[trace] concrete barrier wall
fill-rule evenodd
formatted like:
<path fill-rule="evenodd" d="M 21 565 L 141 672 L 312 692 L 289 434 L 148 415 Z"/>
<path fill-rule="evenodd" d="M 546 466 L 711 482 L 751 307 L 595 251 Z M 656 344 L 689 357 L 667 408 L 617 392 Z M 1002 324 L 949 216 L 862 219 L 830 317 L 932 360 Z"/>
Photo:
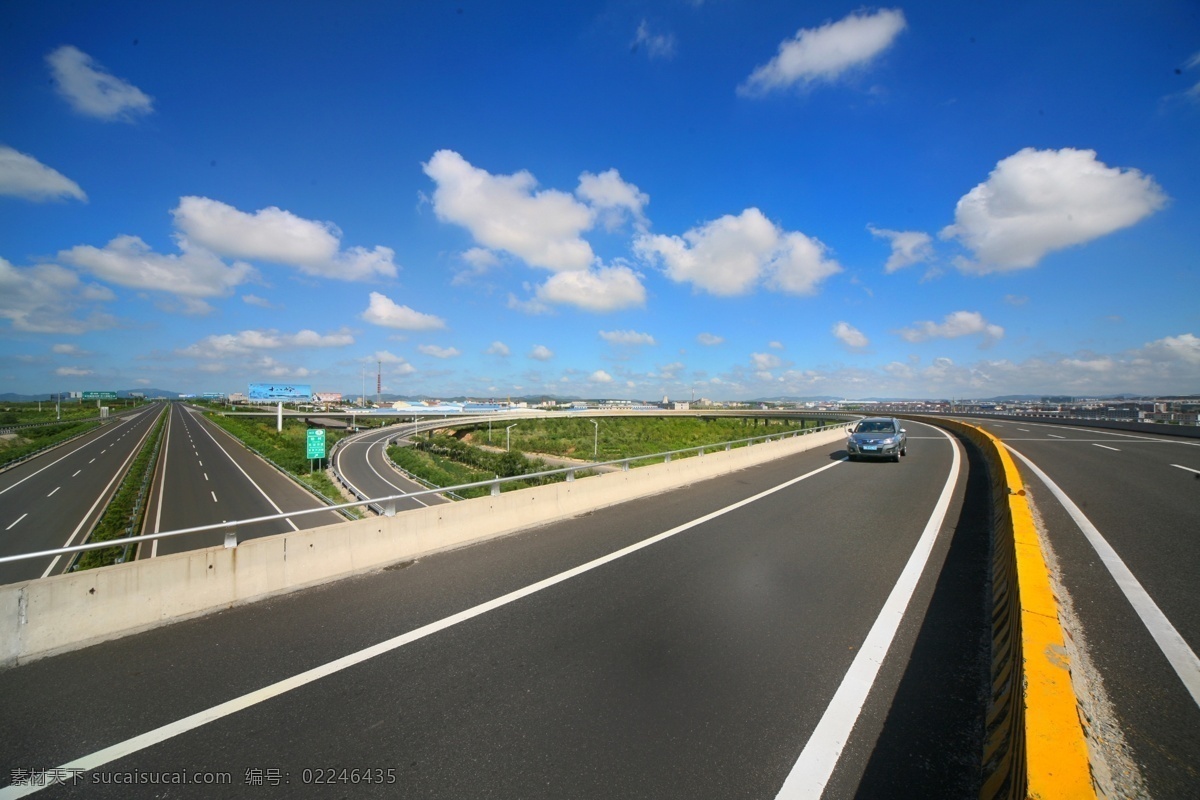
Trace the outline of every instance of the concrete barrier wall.
<path fill-rule="evenodd" d="M 0 587 L 0 664 L 8 666 L 358 573 L 415 557 L 575 516 L 598 508 L 652 495 L 800 452 L 843 442 L 846 432 L 840 427 L 715 453 L 465 501 L 246 541 L 235 548 L 215 547 Z"/>
<path fill-rule="evenodd" d="M 1087 734 L 1074 690 L 1057 604 L 1020 473 L 1000 441 L 976 426 L 941 418 L 904 415 L 958 433 L 979 448 L 987 464 L 992 489 L 992 635 L 991 682 L 982 765 L 983 783 L 980 800 L 1024 800 L 1028 798 L 1096 798 L 1087 746 Z"/>

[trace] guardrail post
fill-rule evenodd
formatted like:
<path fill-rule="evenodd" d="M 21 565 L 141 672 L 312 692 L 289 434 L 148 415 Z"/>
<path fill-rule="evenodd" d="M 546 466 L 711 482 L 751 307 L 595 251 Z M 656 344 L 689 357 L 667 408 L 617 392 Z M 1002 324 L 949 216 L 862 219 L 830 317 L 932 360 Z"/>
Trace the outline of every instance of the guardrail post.
<path fill-rule="evenodd" d="M 628 472 L 630 468 L 630 464 L 628 459 L 622 461 L 622 472 Z"/>
<path fill-rule="evenodd" d="M 493 481 L 491 485 L 491 496 L 496 497 L 500 495 L 500 486 L 499 481 Z"/>
<path fill-rule="evenodd" d="M 726 443 L 725 448 L 726 451 L 730 451 L 731 449 L 731 443 Z"/>
<path fill-rule="evenodd" d="M 575 469 L 571 469 L 567 472 L 565 480 L 568 482 L 573 482 L 575 479 Z"/>
<path fill-rule="evenodd" d="M 229 549 L 236 548 L 238 544 L 237 534 L 235 525 L 230 525 L 225 529 L 224 540 L 224 548 Z"/>
<path fill-rule="evenodd" d="M 664 463 L 670 463 L 672 458 L 670 452 L 665 455 Z"/>
<path fill-rule="evenodd" d="M 396 502 L 394 498 L 389 498 L 384 505 L 384 516 L 389 517 L 395 516 L 396 510 Z"/>

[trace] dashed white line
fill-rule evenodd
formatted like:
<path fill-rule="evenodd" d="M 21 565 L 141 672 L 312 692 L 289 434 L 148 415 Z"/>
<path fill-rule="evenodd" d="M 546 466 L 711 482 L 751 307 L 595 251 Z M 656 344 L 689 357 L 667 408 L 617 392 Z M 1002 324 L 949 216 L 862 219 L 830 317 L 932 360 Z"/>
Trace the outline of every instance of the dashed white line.
<path fill-rule="evenodd" d="M 93 463 L 97 459 L 93 458 L 88 462 L 89 464 Z"/>
<path fill-rule="evenodd" d="M 1048 437 L 1059 439 L 1066 439 L 1067 437 L 1062 436 L 1053 434 L 1047 434 Z"/>
<path fill-rule="evenodd" d="M 206 482 L 210 480 L 209 479 L 206 472 L 202 474 L 204 474 L 204 478 Z"/>
<path fill-rule="evenodd" d="M 215 494 L 215 491 L 210 491 L 211 494 L 214 502 L 218 502 L 217 498 Z"/>
<path fill-rule="evenodd" d="M 46 497 L 50 497 L 57 493 L 61 487 L 56 487 L 55 489 L 50 492 Z"/>
<path fill-rule="evenodd" d="M 14 527 L 21 521 L 28 516 L 27 512 L 20 517 L 8 526 L 5 531 L 10 530 Z"/>
<path fill-rule="evenodd" d="M 1111 447 L 1106 445 L 1095 443 L 1091 443 L 1095 446 L 1117 452 L 1121 451 L 1117 448 Z"/>
<path fill-rule="evenodd" d="M 1181 465 L 1175 464 L 1171 464 L 1171 466 L 1190 472 L 1200 475 L 1200 470 L 1195 469 Z"/>
<path fill-rule="evenodd" d="M 78 475 L 82 470 L 80 469 L 73 473 L 71 477 L 74 477 Z"/>
<path fill-rule="evenodd" d="M 1019 431 L 1026 432 L 1030 432 L 1030 429 L 1018 428 Z"/>

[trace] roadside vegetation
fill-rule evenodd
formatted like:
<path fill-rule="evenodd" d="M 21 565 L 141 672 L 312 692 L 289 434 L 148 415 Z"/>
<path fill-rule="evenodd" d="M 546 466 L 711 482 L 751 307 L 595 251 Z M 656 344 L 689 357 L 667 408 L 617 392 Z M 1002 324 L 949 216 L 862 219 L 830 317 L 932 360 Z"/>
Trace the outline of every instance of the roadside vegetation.
<path fill-rule="evenodd" d="M 323 459 L 311 463 L 306 457 L 307 424 L 301 419 L 285 418 L 282 432 L 277 431 L 275 417 L 225 416 L 209 413 L 207 418 L 237 438 L 248 447 L 333 503 L 342 503 L 339 489 L 325 472 L 329 460 Z M 348 430 L 326 429 L 326 453 L 330 452 L 336 442 L 348 435 Z"/>
<path fill-rule="evenodd" d="M 145 505 L 152 480 L 165 421 L 165 414 L 160 412 L 159 418 L 122 481 L 120 486 L 88 539 L 88 543 L 108 541 L 135 535 L 140 531 L 145 513 Z M 126 552 L 128 545 L 83 552 L 78 557 L 74 569 L 88 569 L 123 562 L 131 553 Z"/>
<path fill-rule="evenodd" d="M 548 456 L 585 461 L 611 461 L 817 427 L 825 423 L 817 419 L 795 420 L 748 418 L 727 418 L 703 419 L 690 417 L 636 418 L 610 417 L 595 418 L 599 431 L 587 417 L 570 417 L 559 419 L 522 419 L 509 432 L 511 451 L 504 451 L 506 427 L 514 423 L 493 423 L 490 439 L 487 424 L 415 437 L 410 447 L 391 446 L 387 453 L 398 466 L 434 486 L 443 487 L 533 473 L 554 468 L 538 456 Z M 563 480 L 563 476 L 502 484 L 503 492 L 548 481 Z M 483 486 L 458 493 L 464 497 L 482 496 L 491 490 Z M 592 456 L 598 443 L 598 456 Z"/>
<path fill-rule="evenodd" d="M 80 435 L 100 426 L 100 421 L 83 422 L 78 421 L 23 429 L 0 434 L 0 466 L 19 459 L 46 448 Z"/>
<path fill-rule="evenodd" d="M 98 417 L 100 413 L 94 401 L 80 402 L 76 400 L 64 400 L 61 404 L 61 420 L 58 419 L 58 413 L 54 401 L 7 403 L 0 405 L 0 429 L 17 425 L 54 423 L 60 421 L 64 423 Z M 124 409 L 126 403 L 131 401 L 104 401 L 114 414 Z"/>

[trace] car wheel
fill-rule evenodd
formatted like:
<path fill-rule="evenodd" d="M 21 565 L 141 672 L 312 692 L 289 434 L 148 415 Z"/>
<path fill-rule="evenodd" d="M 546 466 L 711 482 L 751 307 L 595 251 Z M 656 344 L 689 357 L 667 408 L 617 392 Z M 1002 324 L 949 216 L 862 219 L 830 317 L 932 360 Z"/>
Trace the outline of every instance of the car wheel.
<path fill-rule="evenodd" d="M 848 460 L 852 462 L 857 461 L 857 456 L 852 454 L 848 454 Z"/>
<path fill-rule="evenodd" d="M 901 455 L 897 454 L 892 456 L 892 460 L 895 464 L 900 462 L 900 456 Z"/>
<path fill-rule="evenodd" d="M 905 448 L 900 451 L 901 456 L 906 456 L 907 454 L 906 452 L 906 448 Z"/>

